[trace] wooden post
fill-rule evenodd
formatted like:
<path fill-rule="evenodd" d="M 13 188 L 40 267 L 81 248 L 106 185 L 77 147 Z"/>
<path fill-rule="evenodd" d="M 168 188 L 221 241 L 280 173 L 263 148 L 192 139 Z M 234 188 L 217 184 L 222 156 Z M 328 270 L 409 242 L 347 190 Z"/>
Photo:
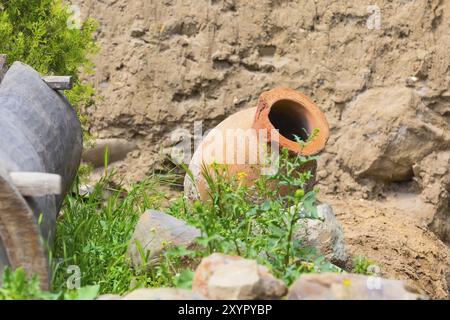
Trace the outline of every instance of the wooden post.
<path fill-rule="evenodd" d="M 46 77 L 42 77 L 42 80 L 47 83 L 47 85 L 51 88 L 55 90 L 68 90 L 72 89 L 73 85 L 73 82 L 72 77 L 68 76 L 44 76 Z"/>
<path fill-rule="evenodd" d="M 57 195 L 61 194 L 62 190 L 62 180 L 61 175 L 36 172 L 11 172 L 9 175 L 12 182 L 21 194 L 23 196 L 36 196 Z"/>

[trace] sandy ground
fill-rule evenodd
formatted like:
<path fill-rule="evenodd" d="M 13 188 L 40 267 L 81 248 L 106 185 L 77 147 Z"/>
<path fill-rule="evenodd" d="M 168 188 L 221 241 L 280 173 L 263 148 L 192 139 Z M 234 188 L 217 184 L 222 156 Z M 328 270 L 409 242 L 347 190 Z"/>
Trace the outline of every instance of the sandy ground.
<path fill-rule="evenodd" d="M 380 267 L 381 275 L 385 277 L 404 280 L 413 287 L 420 290 L 433 298 L 443 299 L 448 297 L 448 280 L 450 276 L 450 252 L 448 247 L 444 244 L 427 228 L 426 215 L 432 211 L 430 207 L 420 202 L 418 198 L 414 199 L 409 198 L 404 202 L 391 199 L 384 201 L 377 201 L 342 199 L 331 197 L 322 197 L 321 200 L 332 204 L 336 214 L 343 226 L 347 245 L 350 255 L 367 257 Z"/>

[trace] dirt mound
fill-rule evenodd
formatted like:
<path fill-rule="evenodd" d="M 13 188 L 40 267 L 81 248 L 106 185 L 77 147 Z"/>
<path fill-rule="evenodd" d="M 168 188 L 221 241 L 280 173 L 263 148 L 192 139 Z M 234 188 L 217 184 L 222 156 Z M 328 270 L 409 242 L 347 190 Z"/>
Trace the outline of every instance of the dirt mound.
<path fill-rule="evenodd" d="M 117 168 L 129 180 L 142 179 L 160 158 L 162 150 L 176 143 L 170 136 L 175 129 L 186 128 L 193 132 L 193 123 L 202 119 L 204 130 L 211 128 L 229 115 L 245 108 L 254 107 L 261 92 L 279 86 L 286 86 L 301 91 L 312 98 L 326 114 L 331 126 L 331 139 L 320 161 L 318 175 L 323 196 L 338 194 L 347 199 L 384 199 L 393 190 L 406 190 L 410 195 L 422 192 L 422 198 L 432 205 L 426 223 L 417 217 L 396 221 L 399 209 L 382 208 L 380 202 L 374 202 L 373 216 L 380 215 L 380 220 L 370 218 L 375 225 L 371 230 L 369 222 L 363 230 L 352 220 L 353 210 L 349 205 L 341 217 L 354 245 L 372 250 L 364 235 L 364 231 L 386 244 L 387 250 L 379 245 L 380 259 L 394 275 L 417 277 L 427 291 L 438 298 L 444 296 L 441 281 L 434 288 L 430 281 L 441 275 L 432 271 L 433 263 L 446 248 L 423 227 L 429 222 L 442 239 L 449 239 L 450 193 L 448 162 L 450 119 L 450 2 L 439 0 L 381 0 L 376 3 L 348 1 L 232 0 L 191 1 L 187 0 L 104 0 L 75 0 L 84 16 L 90 15 L 100 21 L 98 39 L 103 49 L 95 60 L 97 67 L 91 79 L 102 98 L 96 109 L 89 110 L 92 135 L 102 138 L 124 138 L 136 142 L 140 150 L 132 152 Z M 392 266 L 392 261 L 404 247 L 401 238 L 407 235 L 411 238 L 426 239 L 433 250 L 412 264 L 414 258 L 408 253 L 400 255 L 397 268 Z M 390 229 L 383 229 L 385 223 L 397 223 Z M 358 232 L 363 240 L 352 240 Z"/>
<path fill-rule="evenodd" d="M 338 218 L 343 224 L 345 236 L 349 253 L 354 256 L 360 255 L 367 257 L 380 267 L 381 275 L 385 277 L 405 280 L 408 284 L 433 298 L 440 299 L 448 298 L 449 293 L 448 280 L 450 276 L 450 249 L 440 241 L 436 237 L 418 217 L 423 216 L 426 211 L 430 212 L 430 207 L 422 203 L 419 199 L 406 196 L 403 202 L 388 200 L 383 202 L 362 200 L 342 200 L 334 198 L 325 198 L 332 205 Z"/>

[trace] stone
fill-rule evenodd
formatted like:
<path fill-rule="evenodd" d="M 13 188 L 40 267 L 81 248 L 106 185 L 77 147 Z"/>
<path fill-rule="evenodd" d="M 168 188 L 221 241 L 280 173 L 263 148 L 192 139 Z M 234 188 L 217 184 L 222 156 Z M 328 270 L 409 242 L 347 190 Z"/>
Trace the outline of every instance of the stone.
<path fill-rule="evenodd" d="M 266 267 L 259 265 L 254 260 L 250 260 L 235 256 L 229 256 L 216 253 L 206 258 L 204 258 L 196 270 L 193 281 L 193 291 L 198 293 L 210 299 L 223 300 L 247 300 L 270 299 L 278 299 L 283 297 L 287 291 L 285 284 L 271 275 Z"/>
<path fill-rule="evenodd" d="M 338 136 L 332 151 L 338 154 L 338 160 L 344 168 L 358 178 L 369 178 L 382 182 L 395 182 L 410 181 L 413 175 L 412 166 L 428 154 L 450 140 L 450 134 L 446 133 L 445 129 L 448 125 L 444 120 L 431 110 L 425 107 L 416 91 L 412 88 L 402 87 L 370 89 L 359 95 L 344 111 L 342 117 L 342 130 Z M 358 150 L 365 150 L 359 153 Z"/>
<path fill-rule="evenodd" d="M 205 300 L 205 298 L 200 295 L 189 290 L 182 289 L 168 288 L 156 288 L 152 289 L 137 289 L 123 297 L 122 300 Z"/>
<path fill-rule="evenodd" d="M 145 35 L 146 31 L 142 28 L 136 27 L 131 30 L 131 37 L 135 38 L 139 38 Z"/>
<path fill-rule="evenodd" d="M 296 239 L 301 241 L 304 246 L 315 248 L 319 253 L 324 255 L 329 261 L 339 266 L 344 266 L 348 260 L 348 256 L 346 246 L 343 229 L 332 208 L 329 204 L 322 204 L 317 207 L 317 213 L 320 219 L 301 219 L 300 223 L 301 227 L 295 235 Z"/>
<path fill-rule="evenodd" d="M 414 181 L 423 189 L 421 196 L 426 202 L 433 204 L 434 210 L 429 226 L 431 230 L 437 234 L 445 243 L 450 244 L 450 150 L 440 151 L 436 150 L 423 159 L 413 167 L 415 175 Z"/>
<path fill-rule="evenodd" d="M 194 240 L 201 235 L 200 231 L 194 227 L 188 225 L 187 223 L 165 213 L 153 210 L 147 210 L 140 218 L 133 234 L 128 250 L 128 254 L 134 267 L 138 267 L 144 265 L 136 243 L 140 244 L 145 252 L 148 256 L 147 267 L 155 266 L 159 261 L 161 256 L 168 247 L 179 246 L 183 246 L 190 249 L 194 244 Z"/>
<path fill-rule="evenodd" d="M 79 186 L 79 195 L 84 196 L 89 196 L 94 193 L 95 189 L 95 187 L 91 185 L 88 185 L 84 184 Z"/>
<path fill-rule="evenodd" d="M 410 87 L 414 87 L 416 82 L 418 81 L 418 78 L 414 76 L 410 76 L 405 79 L 405 82 L 406 86 Z"/>
<path fill-rule="evenodd" d="M 414 300 L 427 299 L 422 295 L 399 280 L 390 280 L 373 276 L 367 276 L 352 274 L 322 273 L 324 274 L 307 274 L 303 275 L 290 287 L 288 295 L 288 300 Z"/>

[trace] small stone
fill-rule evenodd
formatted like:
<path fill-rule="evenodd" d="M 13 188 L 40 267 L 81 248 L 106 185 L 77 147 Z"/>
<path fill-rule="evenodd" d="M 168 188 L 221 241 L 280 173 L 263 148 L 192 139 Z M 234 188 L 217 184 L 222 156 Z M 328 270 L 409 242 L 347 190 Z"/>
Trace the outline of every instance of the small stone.
<path fill-rule="evenodd" d="M 193 283 L 193 291 L 211 299 L 224 300 L 246 300 L 269 299 L 278 299 L 283 297 L 286 293 L 287 289 L 284 283 L 271 275 L 266 267 L 258 265 L 256 261 L 250 260 L 235 256 L 228 256 L 216 253 L 204 259 L 195 272 Z"/>
<path fill-rule="evenodd" d="M 289 290 L 288 299 L 291 300 L 414 300 L 425 299 L 427 298 L 406 285 L 402 281 L 385 279 L 374 276 L 366 276 L 354 274 L 347 274 L 325 273 L 323 274 L 307 274 L 303 275 L 293 284 Z"/>
<path fill-rule="evenodd" d="M 260 278 L 256 261 L 246 260 L 239 260 L 231 264 L 223 265 L 217 268 L 208 281 L 208 294 L 213 298 L 219 300 L 251 300 L 254 296 L 254 289 L 259 287 Z"/>
<path fill-rule="evenodd" d="M 189 290 L 182 289 L 166 288 L 158 288 L 154 289 L 138 289 L 126 295 L 122 300 L 205 300 L 205 298 L 200 295 Z"/>
<path fill-rule="evenodd" d="M 95 188 L 93 186 L 89 185 L 80 185 L 79 188 L 79 195 L 84 196 L 88 196 L 92 194 L 94 192 Z"/>
<path fill-rule="evenodd" d="M 141 26 L 133 26 L 130 33 L 133 38 L 139 38 L 145 35 L 148 30 L 148 29 Z"/>
<path fill-rule="evenodd" d="M 322 204 L 317 207 L 317 213 L 320 219 L 302 219 L 299 223 L 302 225 L 294 237 L 301 242 L 303 246 L 315 248 L 319 253 L 325 255 L 326 258 L 333 263 L 339 266 L 344 266 L 348 259 L 348 257 L 343 229 L 341 224 L 334 213 L 333 208 L 328 204 Z"/>
<path fill-rule="evenodd" d="M 136 244 L 137 242 L 142 246 L 143 250 L 148 255 L 147 268 L 156 265 L 159 261 L 162 254 L 168 247 L 181 246 L 188 248 L 194 244 L 194 240 L 201 235 L 200 231 L 194 227 L 190 226 L 185 222 L 167 214 L 153 210 L 149 210 L 142 215 L 136 227 L 129 246 L 128 253 L 131 259 L 132 265 L 136 267 L 142 266 L 144 262 L 142 260 L 141 255 Z"/>
<path fill-rule="evenodd" d="M 414 87 L 416 82 L 418 81 L 418 78 L 413 76 L 409 77 L 408 76 L 405 80 L 406 86 L 410 87 Z"/>

